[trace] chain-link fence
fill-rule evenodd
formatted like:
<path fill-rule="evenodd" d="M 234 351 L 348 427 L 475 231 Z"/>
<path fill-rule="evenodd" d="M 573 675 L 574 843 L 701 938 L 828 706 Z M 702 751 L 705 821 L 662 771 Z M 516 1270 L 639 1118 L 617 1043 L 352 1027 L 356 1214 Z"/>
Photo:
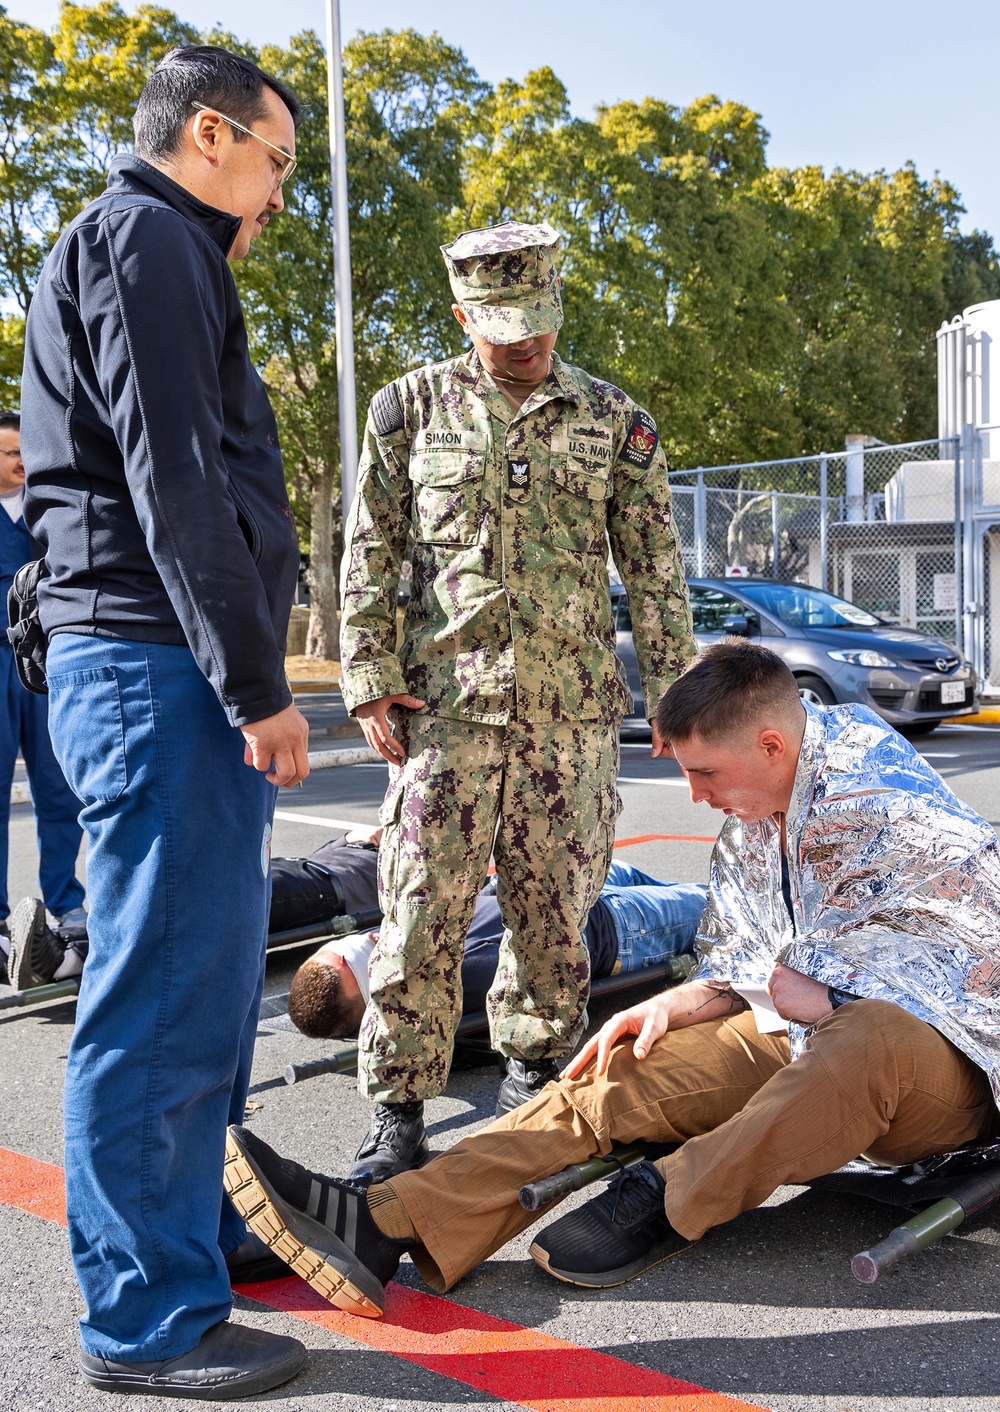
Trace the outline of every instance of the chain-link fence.
<path fill-rule="evenodd" d="M 893 622 L 923 630 L 958 644 L 962 641 L 960 484 L 961 462 L 958 438 L 892 446 L 855 444 L 842 453 L 671 473 L 674 508 L 689 576 L 719 578 L 728 572 L 800 580 L 828 589 Z M 1000 463 L 998 459 L 997 492 L 1000 507 Z"/>

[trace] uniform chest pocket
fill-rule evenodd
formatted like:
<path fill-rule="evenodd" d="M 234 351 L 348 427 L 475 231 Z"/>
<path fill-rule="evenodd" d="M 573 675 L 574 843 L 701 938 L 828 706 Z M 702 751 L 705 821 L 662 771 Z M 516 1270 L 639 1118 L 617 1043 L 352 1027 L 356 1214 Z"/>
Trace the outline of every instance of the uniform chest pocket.
<path fill-rule="evenodd" d="M 420 542 L 462 545 L 471 545 L 477 542 L 483 515 L 483 482 L 485 470 L 485 451 L 457 449 L 419 452 L 411 457 L 409 474 L 414 487 L 414 535 Z"/>
<path fill-rule="evenodd" d="M 607 503 L 612 491 L 610 467 L 567 455 L 552 455 L 549 482 L 549 505 L 552 539 L 557 546 L 578 553 L 605 552 L 607 515 Z"/>

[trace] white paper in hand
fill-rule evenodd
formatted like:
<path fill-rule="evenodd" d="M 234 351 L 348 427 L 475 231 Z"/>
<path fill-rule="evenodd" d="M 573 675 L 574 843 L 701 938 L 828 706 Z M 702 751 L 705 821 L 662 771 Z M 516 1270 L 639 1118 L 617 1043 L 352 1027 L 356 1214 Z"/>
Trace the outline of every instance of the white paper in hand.
<path fill-rule="evenodd" d="M 758 1033 L 763 1034 L 788 1030 L 788 1021 L 782 1018 L 775 1009 L 771 996 L 764 986 L 732 984 L 732 989 L 749 1003 L 754 1017 Z"/>

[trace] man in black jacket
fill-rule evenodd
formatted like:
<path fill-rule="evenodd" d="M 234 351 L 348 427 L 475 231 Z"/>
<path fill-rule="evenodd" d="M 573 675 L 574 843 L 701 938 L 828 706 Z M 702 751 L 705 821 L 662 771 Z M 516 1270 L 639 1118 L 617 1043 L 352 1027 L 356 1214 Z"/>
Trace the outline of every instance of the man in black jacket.
<path fill-rule="evenodd" d="M 166 55 L 145 86 L 135 114 L 135 155 L 115 158 L 107 190 L 66 228 L 45 264 L 28 319 L 22 402 L 27 474 L 26 523 L 44 548 L 47 574 L 37 595 L 48 646 L 51 734 L 87 831 L 90 954 L 81 987 L 65 1089 L 67 1205 L 71 1250 L 88 1309 L 81 1323 L 82 1372 L 106 1390 L 200 1396 L 254 1394 L 292 1377 L 305 1359 L 299 1343 L 229 1324 L 230 1277 L 245 1274 L 246 1229 L 220 1193 L 225 1126 L 243 1114 L 261 989 L 268 910 L 270 837 L 276 786 L 296 784 L 308 772 L 306 723 L 293 706 L 283 670 L 283 644 L 298 566 L 296 535 L 285 491 L 274 417 L 251 357 L 230 265 L 283 207 L 281 186 L 293 167 L 298 102 L 281 84 L 227 51 L 189 46 Z"/>

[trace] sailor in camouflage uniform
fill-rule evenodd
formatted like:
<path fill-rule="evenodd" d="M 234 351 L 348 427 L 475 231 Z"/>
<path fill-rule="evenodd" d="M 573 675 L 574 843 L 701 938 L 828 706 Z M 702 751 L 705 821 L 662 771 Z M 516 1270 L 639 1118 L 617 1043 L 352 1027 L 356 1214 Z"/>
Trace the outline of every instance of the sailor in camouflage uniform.
<path fill-rule="evenodd" d="M 361 1030 L 360 1082 L 375 1102 L 375 1115 L 352 1172 L 372 1171 L 378 1180 L 427 1160 L 421 1103 L 444 1090 L 461 1006 L 461 946 L 493 852 L 505 935 L 488 1006 L 492 1043 L 509 1061 L 497 1111 L 515 1107 L 553 1077 L 583 1031 L 590 976 L 581 929 L 607 875 L 617 815 L 618 729 L 630 700 L 609 607 L 608 542 L 628 592 L 647 715 L 695 652 L 681 558 L 671 514 L 667 470 L 653 418 L 620 390 L 562 362 L 553 351 L 562 316 L 554 254 L 559 236 L 549 227 L 511 223 L 465 233 L 443 249 L 460 321 L 474 344 L 466 355 L 407 374 L 384 388 L 372 400 L 345 547 L 341 652 L 344 702 L 392 768 L 381 815 L 380 896 L 386 919 L 370 963 L 371 1000 Z M 408 539 L 412 539 L 413 587 L 397 651 L 396 595 Z"/>

